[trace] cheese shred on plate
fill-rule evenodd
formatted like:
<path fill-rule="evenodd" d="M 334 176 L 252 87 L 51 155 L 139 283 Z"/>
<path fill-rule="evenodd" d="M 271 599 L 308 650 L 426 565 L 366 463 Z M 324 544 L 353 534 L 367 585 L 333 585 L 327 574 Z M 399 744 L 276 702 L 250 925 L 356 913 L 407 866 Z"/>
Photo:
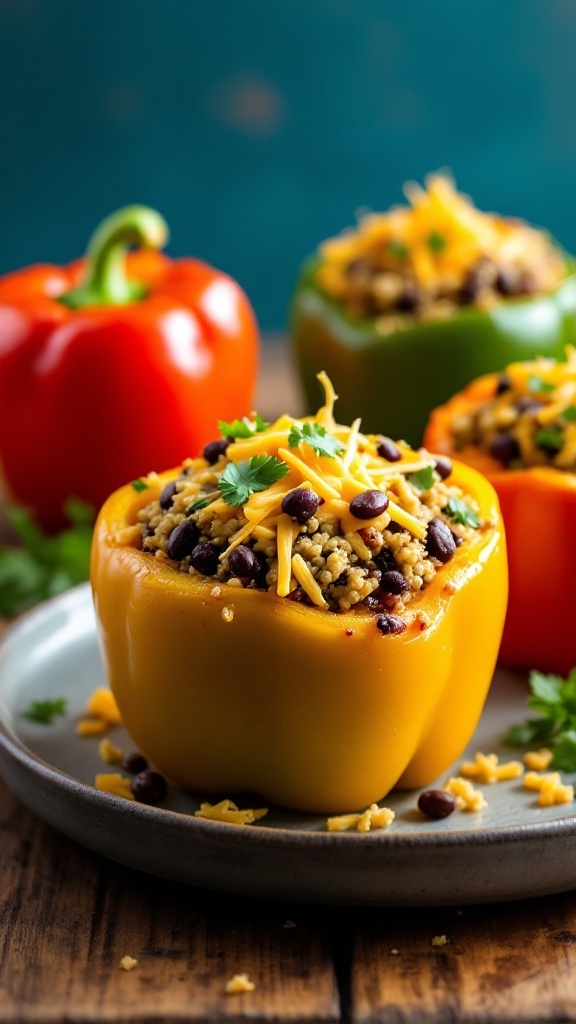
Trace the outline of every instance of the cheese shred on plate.
<path fill-rule="evenodd" d="M 362 433 L 359 418 L 349 427 L 337 423 L 334 416 L 335 393 L 325 372 L 318 376 L 325 393 L 325 402 L 314 417 L 295 418 L 285 415 L 266 425 L 258 415 L 221 426 L 224 436 L 204 449 L 203 457 L 186 460 L 175 479 L 147 477 L 150 502 L 138 512 L 139 548 L 173 568 L 214 584 L 265 591 L 279 599 L 303 604 L 323 612 L 361 611 L 401 616 L 411 599 L 427 586 L 460 544 L 466 544 L 478 530 L 492 527 L 481 521 L 475 501 L 451 483 L 451 463 L 392 439 Z M 242 628 L 237 613 L 229 628 Z M 449 550 L 438 551 L 438 535 Z"/>

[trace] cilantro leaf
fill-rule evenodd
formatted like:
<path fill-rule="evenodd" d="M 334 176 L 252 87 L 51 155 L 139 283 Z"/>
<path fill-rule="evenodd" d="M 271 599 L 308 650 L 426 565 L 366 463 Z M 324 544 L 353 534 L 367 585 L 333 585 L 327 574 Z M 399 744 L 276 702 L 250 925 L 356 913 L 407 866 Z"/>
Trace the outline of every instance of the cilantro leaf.
<path fill-rule="evenodd" d="M 270 425 L 262 419 L 259 413 L 255 413 L 254 420 L 244 417 L 228 423 L 224 421 L 218 421 L 218 426 L 220 431 L 224 437 L 232 439 L 247 439 L 258 433 L 265 431 Z"/>
<path fill-rule="evenodd" d="M 288 474 L 289 466 L 276 457 L 264 454 L 236 463 L 229 463 L 221 475 L 218 486 L 224 500 L 228 504 L 235 507 L 245 504 L 251 494 L 265 490 L 275 482 Z"/>
<path fill-rule="evenodd" d="M 314 423 L 304 423 L 301 427 L 293 423 L 288 436 L 288 442 L 291 449 L 296 447 L 302 442 L 307 443 L 319 456 L 327 456 L 332 458 L 346 450 L 339 440 L 327 432 L 324 426 Z"/>
<path fill-rule="evenodd" d="M 55 536 L 48 537 L 39 528 L 29 512 L 14 505 L 7 510 L 10 523 L 23 546 L 9 545 L 0 547 L 0 615 L 11 617 L 49 597 L 61 592 L 76 584 L 88 580 L 93 518 L 94 514 L 91 508 L 77 499 L 69 499 L 65 506 L 65 512 L 72 525 Z"/>
<path fill-rule="evenodd" d="M 480 526 L 480 519 L 476 512 L 463 500 L 453 496 L 451 496 L 442 511 L 456 522 L 470 527 L 476 529 Z"/>
<path fill-rule="evenodd" d="M 576 405 L 571 405 L 566 408 L 561 414 L 561 418 L 568 422 L 572 422 L 576 421 Z"/>
<path fill-rule="evenodd" d="M 398 260 L 403 262 L 407 260 L 409 253 L 409 249 L 405 243 L 393 240 L 387 244 L 387 251 Z"/>
<path fill-rule="evenodd" d="M 427 242 L 429 248 L 432 253 L 438 254 L 444 251 L 448 244 L 446 238 L 441 233 L 436 230 L 433 230 L 428 237 Z"/>
<path fill-rule="evenodd" d="M 206 507 L 208 502 L 204 499 L 196 499 L 188 508 L 185 513 L 185 517 L 189 517 L 197 511 Z"/>
<path fill-rule="evenodd" d="M 528 389 L 533 393 L 550 393 L 555 390 L 555 386 L 545 381 L 539 375 L 531 375 L 528 379 Z"/>
<path fill-rule="evenodd" d="M 39 724 L 51 724 L 55 716 L 65 716 L 68 702 L 66 698 L 56 698 L 37 701 L 32 701 L 28 708 L 23 712 L 23 716 L 29 720 Z"/>
<path fill-rule="evenodd" d="M 568 772 L 576 772 L 576 668 L 573 668 L 566 679 L 553 674 L 546 675 L 536 671 L 530 673 L 529 681 L 531 694 L 527 701 L 527 706 L 539 714 L 540 718 L 528 719 L 524 724 L 514 726 L 509 730 L 504 742 L 512 746 L 529 746 L 533 744 L 544 744 L 553 751 L 553 767 Z"/>
<path fill-rule="evenodd" d="M 140 479 L 136 479 L 131 482 L 132 487 L 138 494 L 148 489 L 148 484 L 144 480 Z"/>
<path fill-rule="evenodd" d="M 439 475 L 432 466 L 428 466 L 414 473 L 408 475 L 408 481 L 419 491 L 424 492 L 430 490 L 440 479 Z"/>
<path fill-rule="evenodd" d="M 555 452 L 560 451 L 564 444 L 564 435 L 560 430 L 553 428 L 546 428 L 538 431 L 534 437 L 534 442 L 537 447 L 550 450 Z"/>

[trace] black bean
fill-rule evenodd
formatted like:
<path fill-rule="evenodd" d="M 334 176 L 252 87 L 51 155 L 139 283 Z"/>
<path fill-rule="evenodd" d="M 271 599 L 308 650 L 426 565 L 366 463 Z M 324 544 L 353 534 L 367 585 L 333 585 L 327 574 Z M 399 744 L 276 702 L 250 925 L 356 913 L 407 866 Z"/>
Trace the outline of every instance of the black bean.
<path fill-rule="evenodd" d="M 447 563 L 453 556 L 456 550 L 456 545 L 452 533 L 446 524 L 441 519 L 433 518 L 428 525 L 426 541 L 426 547 L 429 555 L 437 559 L 443 563 Z"/>
<path fill-rule="evenodd" d="M 496 288 L 502 295 L 509 296 L 513 296 L 519 294 L 521 290 L 521 277 L 518 271 L 513 268 L 502 268 L 499 272 L 496 279 Z"/>
<path fill-rule="evenodd" d="M 148 769 L 148 761 L 138 750 L 125 755 L 121 763 L 122 768 L 132 774 L 138 774 Z"/>
<path fill-rule="evenodd" d="M 206 576 L 214 575 L 218 568 L 220 551 L 215 544 L 208 542 L 196 545 L 191 553 L 190 560 L 191 566 L 199 572 Z"/>
<path fill-rule="evenodd" d="M 507 433 L 500 433 L 494 440 L 490 446 L 489 452 L 494 459 L 506 466 L 514 460 L 519 458 L 520 454 L 520 448 L 516 439 L 511 435 Z"/>
<path fill-rule="evenodd" d="M 378 570 L 379 570 L 383 573 L 396 569 L 396 562 L 393 554 L 391 550 L 384 546 L 381 550 L 379 554 L 373 557 L 373 560 Z"/>
<path fill-rule="evenodd" d="M 282 501 L 282 511 L 301 524 L 305 523 L 309 519 L 313 516 L 320 506 L 320 498 L 316 493 L 308 489 L 295 489 L 286 494 Z"/>
<path fill-rule="evenodd" d="M 453 796 L 444 790 L 429 790 L 420 794 L 418 801 L 418 808 L 426 815 L 433 818 L 444 818 L 453 813 L 456 807 L 456 802 Z"/>
<path fill-rule="evenodd" d="M 400 460 L 402 456 L 400 450 L 392 440 L 386 437 L 381 437 L 377 447 L 377 454 L 389 462 L 396 462 Z"/>
<path fill-rule="evenodd" d="M 166 797 L 167 791 L 167 786 L 166 781 L 160 773 L 150 770 L 145 770 L 136 775 L 131 784 L 131 788 L 134 795 L 139 802 L 145 803 L 151 805 L 159 803 Z"/>
<path fill-rule="evenodd" d="M 409 585 L 402 573 L 396 570 L 392 570 L 384 573 L 382 576 L 380 585 L 383 592 L 396 595 L 399 595 L 408 589 Z"/>
<path fill-rule="evenodd" d="M 198 542 L 200 534 L 196 525 L 189 519 L 184 519 L 181 523 L 176 526 L 170 535 L 167 543 L 166 552 L 168 558 L 181 561 L 191 554 Z"/>
<path fill-rule="evenodd" d="M 390 533 L 395 534 L 402 532 L 404 528 L 398 523 L 394 521 L 390 521 L 390 522 L 386 528 Z"/>
<path fill-rule="evenodd" d="M 261 570 L 261 564 L 258 558 L 251 548 L 241 543 L 230 553 L 228 561 L 230 570 L 233 574 L 241 579 L 247 579 L 252 580 L 257 578 Z"/>
<path fill-rule="evenodd" d="M 351 514 L 360 519 L 370 519 L 376 517 L 385 512 L 389 504 L 389 500 L 383 492 L 376 490 L 367 490 L 354 498 L 350 504 L 350 510 Z"/>
<path fill-rule="evenodd" d="M 142 537 L 144 541 L 151 537 L 155 535 L 155 529 L 149 524 L 147 523 L 142 525 Z"/>
<path fill-rule="evenodd" d="M 172 507 L 173 501 L 176 491 L 176 482 L 174 481 L 167 484 L 162 491 L 159 500 L 160 507 L 164 510 L 168 510 Z"/>
<path fill-rule="evenodd" d="M 499 376 L 497 381 L 495 393 L 497 397 L 498 396 L 505 393 L 511 389 L 512 383 L 510 379 L 505 373 Z"/>
<path fill-rule="evenodd" d="M 203 451 L 203 457 L 211 466 L 217 462 L 221 455 L 225 454 L 230 443 L 230 439 L 226 438 L 207 443 Z"/>
<path fill-rule="evenodd" d="M 516 404 L 516 408 L 519 414 L 529 412 L 535 412 L 539 410 L 543 407 L 543 403 L 534 397 L 528 396 L 523 396 Z"/>
<path fill-rule="evenodd" d="M 419 304 L 419 295 L 416 289 L 410 286 L 407 286 L 403 293 L 400 294 L 396 300 L 395 307 L 398 311 L 405 312 L 412 312 L 416 310 Z"/>
<path fill-rule="evenodd" d="M 435 460 L 434 468 L 442 480 L 448 479 L 452 472 L 452 463 L 450 459 L 446 457 L 440 456 Z"/>
<path fill-rule="evenodd" d="M 376 621 L 376 625 L 377 627 L 383 635 L 393 635 L 403 633 L 406 629 L 406 625 L 404 621 L 398 617 L 391 614 L 387 613 L 379 616 Z"/>

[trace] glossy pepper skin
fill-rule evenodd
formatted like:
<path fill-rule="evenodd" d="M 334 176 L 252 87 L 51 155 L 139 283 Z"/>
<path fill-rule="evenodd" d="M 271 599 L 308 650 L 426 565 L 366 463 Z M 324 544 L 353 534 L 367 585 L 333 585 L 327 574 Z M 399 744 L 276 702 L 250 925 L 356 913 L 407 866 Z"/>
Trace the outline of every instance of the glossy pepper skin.
<path fill-rule="evenodd" d="M 425 445 L 432 451 L 457 457 L 484 474 L 490 481 L 498 495 L 506 531 L 510 582 L 510 597 L 499 659 L 506 666 L 566 674 L 576 663 L 576 538 L 576 475 L 550 467 L 508 470 L 486 453 L 472 446 L 467 446 L 455 452 L 450 427 L 452 420 L 495 394 L 498 374 L 489 374 L 475 381 L 432 414 L 425 435 Z"/>
<path fill-rule="evenodd" d="M 111 491 L 126 480 L 145 474 L 155 465 L 173 464 L 197 452 L 217 434 L 216 408 L 225 420 L 250 412 L 257 367 L 257 330 L 250 304 L 239 286 L 226 275 L 195 259 L 172 260 L 155 250 L 167 241 L 167 226 L 158 214 L 144 207 L 128 207 L 105 220 L 89 243 L 87 259 L 63 268 L 40 264 L 0 278 L 0 463 L 11 498 L 35 509 L 42 526 L 55 530 L 63 525 L 62 505 L 71 494 L 98 508 Z M 145 250 L 127 254 L 128 245 L 146 246 Z"/>
<path fill-rule="evenodd" d="M 571 264 L 567 264 L 567 277 L 551 294 L 506 300 L 488 311 L 467 307 L 445 320 L 424 322 L 383 336 L 378 333 L 372 320 L 354 320 L 345 313 L 340 305 L 315 285 L 316 260 L 309 261 L 303 269 L 291 308 L 293 349 L 308 409 L 313 410 L 316 399 L 316 374 L 321 368 L 327 371 L 339 396 L 339 414 L 346 423 L 361 414 L 363 430 L 403 438 L 415 447 L 420 444 L 429 413 L 479 374 L 503 369 L 508 363 L 543 355 L 561 358 L 566 344 L 576 341 L 576 275 Z"/>
<path fill-rule="evenodd" d="M 490 683 L 500 640 L 507 595 L 505 543 L 496 498 L 491 486 L 476 472 L 456 464 L 451 479 L 477 498 L 483 515 L 495 525 L 478 533 L 470 545 L 462 545 L 409 609 L 429 616 L 427 629 L 414 621 L 403 634 L 382 636 L 373 614 L 332 614 L 254 590 L 219 585 L 220 593 L 213 593 L 214 580 L 198 581 L 132 546 L 139 534 L 137 510 L 158 496 L 161 486 L 177 474 L 164 474 L 149 491 L 137 494 L 130 485 L 119 490 L 104 505 L 95 528 L 92 557 L 92 582 L 106 671 L 125 724 L 138 747 L 161 770 L 184 787 L 202 793 L 255 792 L 268 801 L 307 812 L 334 813 L 364 807 L 381 798 L 395 785 L 408 789 L 426 785 L 448 767 L 462 751 L 476 726 Z M 234 607 L 233 621 L 223 619 L 223 607 Z"/>

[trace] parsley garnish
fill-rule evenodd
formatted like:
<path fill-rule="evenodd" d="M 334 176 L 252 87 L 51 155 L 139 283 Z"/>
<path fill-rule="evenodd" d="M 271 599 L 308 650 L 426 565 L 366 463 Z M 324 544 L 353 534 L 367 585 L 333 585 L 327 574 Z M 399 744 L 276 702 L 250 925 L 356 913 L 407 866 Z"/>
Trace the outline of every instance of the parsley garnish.
<path fill-rule="evenodd" d="M 91 508 L 77 499 L 69 499 L 63 508 L 72 526 L 54 536 L 48 537 L 42 532 L 28 512 L 21 508 L 13 506 L 8 508 L 8 520 L 23 546 L 12 545 L 0 547 L 0 615 L 11 617 L 49 597 L 61 592 L 89 578 L 90 552 L 94 514 Z"/>
<path fill-rule="evenodd" d="M 196 499 L 188 508 L 185 513 L 185 517 L 189 517 L 197 511 L 206 507 L 208 502 L 204 499 Z"/>
<path fill-rule="evenodd" d="M 451 496 L 442 511 L 456 522 L 469 527 L 476 529 L 480 526 L 480 519 L 476 512 L 463 500 L 453 496 Z"/>
<path fill-rule="evenodd" d="M 571 405 L 564 410 L 561 414 L 561 418 L 568 422 L 572 422 L 576 421 L 576 405 Z"/>
<path fill-rule="evenodd" d="M 235 507 L 245 504 L 251 494 L 265 490 L 275 482 L 287 475 L 289 471 L 289 466 L 276 457 L 263 454 L 237 463 L 229 463 L 221 475 L 218 486 L 224 500 L 228 504 Z"/>
<path fill-rule="evenodd" d="M 430 490 L 441 478 L 431 465 L 423 468 L 416 472 L 409 475 L 408 480 L 416 489 L 422 492 Z"/>
<path fill-rule="evenodd" d="M 534 442 L 537 447 L 556 452 L 560 451 L 564 443 L 564 436 L 560 430 L 553 428 L 546 428 L 538 431 L 534 437 Z"/>
<path fill-rule="evenodd" d="M 253 421 L 245 417 L 235 420 L 230 423 L 223 421 L 218 421 L 218 426 L 220 431 L 224 437 L 232 439 L 246 439 L 266 430 L 271 425 L 262 419 L 259 413 L 256 413 Z"/>
<path fill-rule="evenodd" d="M 131 484 L 132 488 L 138 493 L 140 493 L 147 489 L 148 489 L 148 485 L 143 479 L 132 480 Z"/>
<path fill-rule="evenodd" d="M 332 458 L 345 451 L 345 448 L 337 438 L 327 432 L 323 426 L 313 423 L 304 423 L 301 427 L 294 423 L 291 428 L 288 437 L 289 448 L 295 448 L 302 442 L 307 443 L 319 456 L 327 456 Z"/>
<path fill-rule="evenodd" d="M 387 251 L 393 256 L 400 261 L 406 261 L 409 254 L 409 249 L 403 242 L 397 241 L 390 241 L 387 246 Z"/>
<path fill-rule="evenodd" d="M 57 698 L 38 701 L 32 701 L 28 708 L 23 712 L 23 716 L 29 720 L 41 724 L 51 724 L 55 716 L 65 716 L 68 702 L 66 698 Z"/>
<path fill-rule="evenodd" d="M 536 375 L 531 375 L 528 379 L 528 389 L 533 393 L 550 393 L 555 390 L 555 386 L 545 381 L 540 377 Z"/>
<path fill-rule="evenodd" d="M 440 232 L 433 230 L 428 237 L 427 242 L 429 248 L 432 253 L 438 254 L 444 251 L 448 244 L 446 239 Z"/>
<path fill-rule="evenodd" d="M 539 718 L 529 719 L 523 724 L 511 727 L 503 741 L 509 746 L 529 746 L 536 743 L 543 743 L 553 751 L 553 768 L 571 772 L 576 772 L 576 668 L 573 668 L 565 680 L 555 674 L 545 675 L 534 670 L 530 674 L 529 680 L 531 695 L 527 701 L 527 706 L 538 714 Z"/>

